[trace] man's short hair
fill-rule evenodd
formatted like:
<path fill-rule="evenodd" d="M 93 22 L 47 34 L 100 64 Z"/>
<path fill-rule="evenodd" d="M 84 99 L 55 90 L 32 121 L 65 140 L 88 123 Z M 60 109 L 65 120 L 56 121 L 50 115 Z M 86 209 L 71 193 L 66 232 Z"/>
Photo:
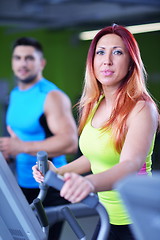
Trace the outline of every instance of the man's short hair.
<path fill-rule="evenodd" d="M 29 46 L 33 47 L 38 51 L 42 53 L 43 56 L 43 48 L 40 42 L 39 43 L 36 39 L 29 37 L 22 37 L 18 39 L 14 42 L 12 49 L 14 52 L 14 49 L 18 46 Z"/>

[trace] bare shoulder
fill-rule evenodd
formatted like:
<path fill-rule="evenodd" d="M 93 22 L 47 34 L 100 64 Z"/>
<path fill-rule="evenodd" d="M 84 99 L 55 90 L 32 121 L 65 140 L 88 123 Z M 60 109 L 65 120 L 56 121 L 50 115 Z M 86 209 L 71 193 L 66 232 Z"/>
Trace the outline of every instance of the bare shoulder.
<path fill-rule="evenodd" d="M 149 101 L 148 101 L 140 100 L 142 101 L 138 101 L 133 109 L 130 114 L 128 120 L 129 123 L 132 122 L 133 118 L 135 120 L 137 119 L 139 122 L 140 120 L 141 119 L 145 120 L 144 119 L 149 122 L 151 122 L 156 125 L 158 125 L 159 117 L 158 111 L 155 104 L 153 102 Z"/>
<path fill-rule="evenodd" d="M 70 100 L 67 94 L 62 91 L 57 90 L 56 92 L 55 90 L 50 92 L 49 93 L 47 97 L 47 98 L 52 100 L 53 98 L 56 102 L 56 100 L 59 101 L 65 101 L 70 102 Z"/>
<path fill-rule="evenodd" d="M 49 95 L 48 93 L 46 100 L 46 104 L 44 105 L 48 105 L 52 104 L 52 108 L 53 106 L 57 106 L 61 107 L 63 106 L 67 107 L 67 105 L 70 109 L 71 105 L 71 101 L 67 94 L 64 93 L 64 92 L 57 90 L 59 91 L 53 91 L 49 92 Z"/>
<path fill-rule="evenodd" d="M 131 117 L 133 114 L 133 116 L 139 114 L 137 113 L 142 113 L 147 114 L 147 112 L 150 116 L 150 114 L 153 115 L 151 114 L 155 115 L 156 118 L 158 116 L 158 112 L 156 106 L 153 102 L 141 100 L 142 101 L 138 101 L 133 109 L 131 113 Z"/>

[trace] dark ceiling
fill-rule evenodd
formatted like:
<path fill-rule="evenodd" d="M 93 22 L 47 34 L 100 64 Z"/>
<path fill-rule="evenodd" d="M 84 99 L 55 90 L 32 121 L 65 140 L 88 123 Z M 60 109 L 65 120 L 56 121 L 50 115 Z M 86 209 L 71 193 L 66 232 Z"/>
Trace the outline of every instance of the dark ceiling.
<path fill-rule="evenodd" d="M 156 22 L 160 22 L 160 0 L 73 0 L 14 0 L 0 0 L 0 26 L 7 26 L 14 27 L 20 29 L 46 28 L 51 29 L 78 28 L 84 29 L 86 30 L 98 28 L 114 23 L 127 25 Z"/>

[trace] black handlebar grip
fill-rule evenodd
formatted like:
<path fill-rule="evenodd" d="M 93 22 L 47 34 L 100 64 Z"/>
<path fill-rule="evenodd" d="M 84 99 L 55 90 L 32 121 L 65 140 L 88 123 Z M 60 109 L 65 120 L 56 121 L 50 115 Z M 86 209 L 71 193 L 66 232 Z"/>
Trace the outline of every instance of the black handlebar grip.
<path fill-rule="evenodd" d="M 41 224 L 41 226 L 46 227 L 47 227 L 49 223 L 48 224 L 48 219 L 42 204 L 41 200 L 38 198 L 37 198 L 33 200 L 33 203 L 36 210 L 38 214 L 39 219 Z"/>

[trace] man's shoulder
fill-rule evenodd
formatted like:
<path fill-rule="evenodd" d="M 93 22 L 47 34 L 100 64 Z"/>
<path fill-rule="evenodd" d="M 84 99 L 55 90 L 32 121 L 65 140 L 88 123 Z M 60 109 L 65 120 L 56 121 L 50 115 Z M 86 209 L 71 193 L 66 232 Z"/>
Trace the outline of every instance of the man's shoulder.
<path fill-rule="evenodd" d="M 47 93 L 51 91 L 57 90 L 61 91 L 59 87 L 57 87 L 57 85 L 50 81 L 44 78 L 39 82 L 39 88 L 41 92 Z"/>
<path fill-rule="evenodd" d="M 11 95 L 19 91 L 18 86 L 15 86 L 10 92 Z"/>

